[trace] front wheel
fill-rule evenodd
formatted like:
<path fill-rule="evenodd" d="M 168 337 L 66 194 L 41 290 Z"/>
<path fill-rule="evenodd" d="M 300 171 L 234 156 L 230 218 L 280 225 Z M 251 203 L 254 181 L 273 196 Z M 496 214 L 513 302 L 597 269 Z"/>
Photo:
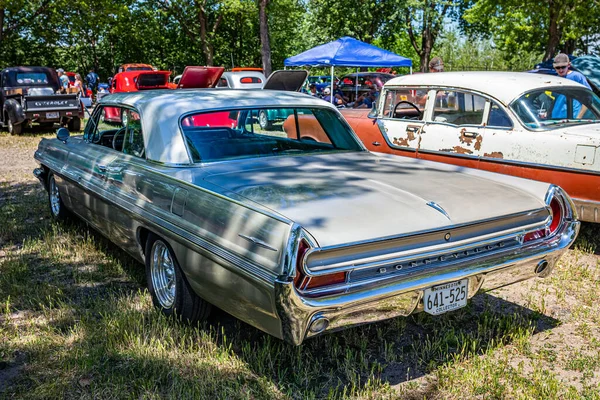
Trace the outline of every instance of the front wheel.
<path fill-rule="evenodd" d="M 267 112 L 263 110 L 262 109 L 259 113 L 259 124 L 262 129 L 270 129 L 272 125 L 268 118 Z"/>
<path fill-rule="evenodd" d="M 59 189 L 54 176 L 51 172 L 48 177 L 48 186 L 49 205 L 51 214 L 54 219 L 59 220 L 66 220 L 68 216 L 68 211 L 64 205 L 60 193 Z"/>
<path fill-rule="evenodd" d="M 150 234 L 147 241 L 145 251 L 147 285 L 154 304 L 167 316 L 175 315 L 190 323 L 194 323 L 206 319 L 210 313 L 211 305 L 197 296 L 189 285 L 170 247 L 165 241 L 154 234 Z"/>

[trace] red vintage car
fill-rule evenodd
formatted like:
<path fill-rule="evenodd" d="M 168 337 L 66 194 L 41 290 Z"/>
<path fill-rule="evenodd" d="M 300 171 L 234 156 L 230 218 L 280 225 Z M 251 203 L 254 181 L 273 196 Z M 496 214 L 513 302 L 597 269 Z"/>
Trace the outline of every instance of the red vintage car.
<path fill-rule="evenodd" d="M 159 89 L 194 88 L 206 88 L 215 87 L 224 70 L 224 67 L 211 67 L 189 66 L 185 68 L 181 79 L 175 88 L 169 81 L 170 71 L 137 70 L 122 72 L 115 75 L 111 83 L 110 93 L 133 92 L 142 90 Z M 103 117 L 105 121 L 116 123 L 122 123 L 121 109 L 112 107 L 105 107 Z"/>

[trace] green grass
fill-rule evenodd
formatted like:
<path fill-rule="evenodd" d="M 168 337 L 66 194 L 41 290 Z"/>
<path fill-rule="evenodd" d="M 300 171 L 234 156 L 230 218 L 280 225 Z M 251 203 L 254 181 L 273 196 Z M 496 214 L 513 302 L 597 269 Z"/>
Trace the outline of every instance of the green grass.
<path fill-rule="evenodd" d="M 50 220 L 45 191 L 30 174 L 35 162 L 26 160 L 15 166 L 0 162 L 0 378 L 0 399 L 90 398 L 313 399 L 329 398 L 392 399 L 454 398 L 519 399 L 600 399 L 600 337 L 599 328 L 600 259 L 595 253 L 598 241 L 597 227 L 584 224 L 581 236 L 548 279 L 529 281 L 476 297 L 464 309 L 437 317 L 422 314 L 354 328 L 309 340 L 299 347 L 290 346 L 217 310 L 207 323 L 192 328 L 157 313 L 146 290 L 143 267 L 83 223 L 56 224 Z M 41 133 L 15 139 L 0 133 L 0 156 L 21 152 L 32 154 Z"/>

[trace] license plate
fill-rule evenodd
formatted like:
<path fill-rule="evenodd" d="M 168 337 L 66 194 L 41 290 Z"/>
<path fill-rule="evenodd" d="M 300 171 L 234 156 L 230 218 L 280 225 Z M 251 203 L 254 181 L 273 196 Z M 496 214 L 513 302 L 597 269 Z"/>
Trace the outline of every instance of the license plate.
<path fill-rule="evenodd" d="M 47 112 L 46 114 L 46 118 L 49 119 L 55 119 L 59 118 L 59 112 Z"/>
<path fill-rule="evenodd" d="M 468 283 L 468 279 L 461 280 L 425 289 L 423 298 L 424 304 L 424 311 L 433 315 L 437 315 L 463 307 L 467 305 Z"/>

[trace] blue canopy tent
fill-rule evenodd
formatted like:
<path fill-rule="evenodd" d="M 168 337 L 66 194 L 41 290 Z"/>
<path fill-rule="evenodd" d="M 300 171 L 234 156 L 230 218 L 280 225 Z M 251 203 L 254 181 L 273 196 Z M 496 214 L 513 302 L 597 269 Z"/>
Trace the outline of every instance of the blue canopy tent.
<path fill-rule="evenodd" d="M 343 37 L 335 41 L 315 47 L 311 49 L 292 57 L 288 58 L 284 61 L 284 66 L 329 66 L 331 70 L 331 90 L 333 94 L 334 66 L 343 67 L 409 67 L 412 75 L 412 60 L 355 39 L 351 37 Z"/>

